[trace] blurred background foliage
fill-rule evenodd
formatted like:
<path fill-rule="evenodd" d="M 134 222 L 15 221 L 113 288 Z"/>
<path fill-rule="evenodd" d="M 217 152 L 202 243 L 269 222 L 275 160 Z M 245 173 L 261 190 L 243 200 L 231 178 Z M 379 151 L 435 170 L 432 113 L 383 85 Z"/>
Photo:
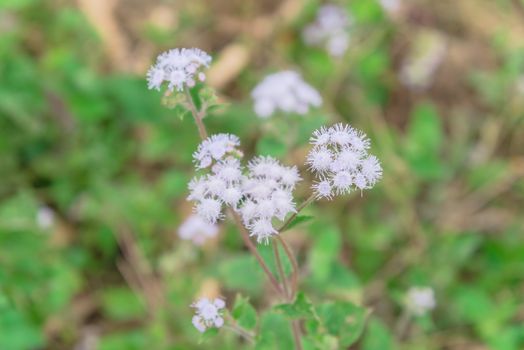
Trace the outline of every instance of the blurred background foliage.
<path fill-rule="evenodd" d="M 176 228 L 192 209 L 185 200 L 187 183 L 193 173 L 191 155 L 199 141 L 195 126 L 181 111 L 162 108 L 159 93 L 147 90 L 143 74 L 159 52 L 174 47 L 200 47 L 215 56 L 208 82 L 217 89 L 224 106 L 213 111 L 206 121 L 210 130 L 239 134 L 248 157 L 256 153 L 275 155 L 288 164 L 303 164 L 311 131 L 323 125 L 343 120 L 366 132 L 373 140 L 373 151 L 383 163 L 385 177 L 377 189 L 328 202 L 318 202 L 305 212 L 315 218 L 284 233 L 299 255 L 302 285 L 313 302 L 329 297 L 365 306 L 369 312 L 354 349 L 481 349 L 514 350 L 524 348 L 524 235 L 524 4 L 518 0 L 404 0 L 396 11 L 387 11 L 375 0 L 338 2 L 353 16 L 350 47 L 345 56 L 336 60 L 321 49 L 304 45 L 300 30 L 313 19 L 321 2 L 313 0 L 260 1 L 84 0 L 0 0 L 0 349 L 227 349 L 248 347 L 227 330 L 202 343 L 191 323 L 192 310 L 188 306 L 198 294 L 211 290 L 227 298 L 230 309 L 238 292 L 237 305 L 247 329 L 257 325 L 267 336 L 262 348 L 289 349 L 292 339 L 283 315 L 273 310 L 256 318 L 250 305 L 264 309 L 273 296 L 253 258 L 245 250 L 233 225 L 223 224 L 219 238 L 200 249 L 177 238 Z M 266 73 L 289 68 L 296 69 L 323 94 L 324 107 L 305 116 L 280 116 L 264 122 L 253 113 L 249 92 Z M 404 293 L 411 285 L 433 286 L 438 304 L 434 312 L 415 321 L 404 334 L 398 332 Z M 444 48 L 438 65 L 424 88 L 406 85 L 399 75 L 404 66 L 435 47 Z M 308 197 L 305 183 L 297 190 L 297 198 Z M 333 316 L 328 304 L 321 311 Z"/>

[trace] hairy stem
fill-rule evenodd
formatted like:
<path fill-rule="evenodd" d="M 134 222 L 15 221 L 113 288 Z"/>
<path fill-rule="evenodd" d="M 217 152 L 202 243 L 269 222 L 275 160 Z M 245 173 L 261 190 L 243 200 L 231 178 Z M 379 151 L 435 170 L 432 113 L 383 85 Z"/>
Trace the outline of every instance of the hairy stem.
<path fill-rule="evenodd" d="M 196 106 L 190 93 L 189 89 L 184 89 L 188 102 L 188 104 L 189 108 L 197 126 L 200 137 L 203 140 L 207 138 L 208 136 L 205 126 L 203 123 L 202 119 L 203 119 L 202 111 L 199 111 Z"/>
<path fill-rule="evenodd" d="M 243 224 L 241 219 L 235 211 L 231 209 L 230 212 L 234 219 L 238 227 L 241 234 L 243 240 L 245 244 L 250 251 L 255 257 L 263 269 L 268 278 L 276 291 L 281 295 L 285 297 L 286 295 L 285 291 L 281 287 L 276 279 L 271 272 L 267 265 L 263 259 L 260 255 L 255 246 L 251 240 L 248 233 Z"/>
<path fill-rule="evenodd" d="M 290 299 L 293 299 L 297 291 L 298 283 L 298 278 L 299 270 L 297 261 L 289 246 L 285 240 L 279 234 L 275 236 L 276 238 L 283 247 L 292 265 L 293 269 L 291 287 Z"/>
<path fill-rule="evenodd" d="M 299 320 L 295 320 L 293 321 L 292 322 L 292 328 L 295 346 L 295 350 L 300 350 L 304 349 L 302 347 L 301 335 L 300 324 Z"/>
<path fill-rule="evenodd" d="M 292 298 L 292 294 L 290 294 L 290 292 L 287 281 L 286 275 L 285 275 L 279 251 L 278 246 L 274 240 L 272 243 L 273 252 L 274 254 L 277 267 L 283 287 L 285 293 L 287 297 L 287 298 L 291 299 Z"/>
<path fill-rule="evenodd" d="M 235 325 L 229 325 L 225 324 L 227 325 L 222 326 L 226 329 L 230 330 L 243 338 L 249 342 L 253 344 L 254 343 L 254 339 L 252 334 L 239 327 Z"/>

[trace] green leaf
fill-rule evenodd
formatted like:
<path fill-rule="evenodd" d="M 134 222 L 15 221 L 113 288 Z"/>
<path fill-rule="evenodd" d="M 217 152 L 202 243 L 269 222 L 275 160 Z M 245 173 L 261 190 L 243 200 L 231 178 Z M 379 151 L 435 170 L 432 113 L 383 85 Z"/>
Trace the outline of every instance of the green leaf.
<path fill-rule="evenodd" d="M 105 290 L 102 296 L 102 304 L 104 312 L 109 318 L 117 320 L 123 320 L 143 317 L 145 314 L 145 309 L 143 303 L 134 292 L 126 288 L 111 288 Z"/>
<path fill-rule="evenodd" d="M 339 232 L 334 228 L 320 224 L 316 224 L 310 229 L 315 235 L 313 246 L 310 253 L 309 263 L 313 278 L 319 283 L 325 282 L 330 276 L 334 262 L 337 261 L 340 249 L 340 239 Z"/>
<path fill-rule="evenodd" d="M 255 349 L 258 350 L 288 350 L 294 348 L 294 344 L 291 330 L 289 322 L 283 315 L 275 313 L 267 313 L 262 316 L 260 323 L 260 329 L 258 337 L 257 337 Z"/>
<path fill-rule="evenodd" d="M 231 289 L 240 289 L 252 293 L 260 293 L 264 283 L 264 276 L 260 267 L 256 262 L 254 257 L 248 253 L 240 256 L 234 257 L 223 261 L 219 266 L 219 274 L 222 281 L 224 282 L 225 286 Z"/>
<path fill-rule="evenodd" d="M 294 302 L 291 304 L 281 304 L 274 307 L 274 309 L 281 312 L 287 317 L 293 319 L 305 318 L 310 319 L 314 319 L 317 317 L 312 303 L 305 295 L 303 292 L 299 292 L 296 297 Z"/>
<path fill-rule="evenodd" d="M 365 350 L 388 350 L 393 348 L 393 343 L 392 336 L 386 325 L 379 320 L 373 317 L 370 321 L 368 326 L 363 340 L 362 349 Z"/>
<path fill-rule="evenodd" d="M 252 329 L 256 326 L 257 320 L 257 313 L 253 306 L 249 302 L 248 298 L 245 298 L 240 295 L 238 295 L 235 301 L 232 313 L 233 318 L 238 322 L 238 325 L 246 329 Z"/>
<path fill-rule="evenodd" d="M 432 179 L 440 177 L 443 173 L 443 169 L 439 159 L 439 153 L 443 138 L 443 132 L 440 118 L 434 106 L 430 104 L 420 104 L 413 111 L 406 140 L 406 151 L 408 160 L 411 168 L 415 174 L 424 179 Z"/>
<path fill-rule="evenodd" d="M 339 346 L 345 348 L 346 348 L 358 340 L 364 329 L 366 318 L 366 310 L 349 302 L 332 302 L 321 305 L 317 308 L 317 312 L 323 326 L 328 333 L 339 338 Z"/>
<path fill-rule="evenodd" d="M 274 240 L 269 243 L 271 244 L 265 245 L 261 244 L 256 247 L 258 251 L 267 265 L 271 271 L 277 278 L 280 282 L 280 277 L 279 272 L 277 268 L 275 256 L 273 250 L 273 244 L 277 245 L 279 252 L 285 276 L 289 276 L 292 271 L 292 266 L 290 261 L 281 245 L 276 242 L 278 241 Z"/>
<path fill-rule="evenodd" d="M 219 330 L 218 328 L 212 327 L 211 328 L 207 328 L 204 333 L 201 333 L 201 334 L 198 341 L 199 344 L 203 343 L 213 338 L 218 334 Z"/>
<path fill-rule="evenodd" d="M 303 215 L 301 216 L 296 216 L 290 223 L 282 232 L 286 231 L 300 224 L 310 221 L 314 218 L 313 216 Z"/>
<path fill-rule="evenodd" d="M 142 331 L 138 330 L 124 332 L 112 333 L 107 335 L 101 338 L 99 349 L 102 350 L 124 349 L 129 350 L 140 350 L 146 348 L 149 341 L 146 335 Z"/>

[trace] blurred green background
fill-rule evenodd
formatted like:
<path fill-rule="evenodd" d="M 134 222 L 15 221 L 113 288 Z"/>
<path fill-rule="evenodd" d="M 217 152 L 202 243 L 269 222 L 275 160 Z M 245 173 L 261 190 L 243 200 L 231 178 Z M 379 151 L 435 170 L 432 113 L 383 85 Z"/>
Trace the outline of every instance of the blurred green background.
<path fill-rule="evenodd" d="M 191 323 L 192 310 L 188 306 L 202 290 L 213 290 L 227 298 L 230 307 L 237 293 L 247 296 L 257 309 L 264 309 L 273 298 L 261 271 L 244 247 L 234 227 L 224 222 L 218 239 L 200 249 L 177 238 L 177 228 L 192 210 L 185 198 L 189 179 L 194 175 L 191 156 L 199 141 L 194 123 L 179 110 L 161 107 L 159 92 L 146 90 L 145 72 L 158 53 L 174 47 L 200 47 L 215 57 L 208 77 L 224 104 L 206 119 L 209 130 L 239 134 L 248 157 L 257 153 L 275 155 L 288 164 L 299 164 L 306 179 L 295 195 L 306 198 L 308 177 L 304 165 L 310 132 L 321 125 L 344 121 L 366 132 L 373 140 L 372 152 L 383 162 L 384 178 L 374 190 L 316 204 L 306 212 L 316 218 L 285 233 L 300 258 L 302 286 L 313 301 L 336 298 L 361 304 L 370 310 L 367 324 L 354 349 L 480 349 L 515 350 L 524 348 L 524 4 L 518 0 L 402 0 L 400 8 L 387 12 L 378 1 L 339 1 L 353 18 L 350 46 L 344 57 L 336 59 L 303 43 L 300 31 L 313 20 L 320 1 L 187 0 L 63 0 L 0 0 L 0 349 L 219 349 L 248 348 L 227 331 L 202 343 Z M 253 113 L 249 92 L 267 73 L 289 68 L 297 70 L 324 96 L 324 107 L 304 117 L 280 116 L 263 122 Z M 434 287 L 438 306 L 433 312 L 416 320 L 405 335 L 397 332 L 405 291 L 414 284 Z M 432 56 L 434 66 L 420 86 L 407 85 L 400 72 Z M 257 320 L 261 328 L 282 325 L 282 319 L 270 314 Z M 274 333 L 281 349 L 290 349 L 289 333 Z"/>

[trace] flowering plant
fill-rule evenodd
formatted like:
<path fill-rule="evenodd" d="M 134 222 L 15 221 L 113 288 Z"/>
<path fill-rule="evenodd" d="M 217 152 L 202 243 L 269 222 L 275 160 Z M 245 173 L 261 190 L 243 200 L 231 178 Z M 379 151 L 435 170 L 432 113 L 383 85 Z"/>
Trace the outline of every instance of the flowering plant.
<path fill-rule="evenodd" d="M 328 302 L 316 307 L 300 289 L 300 267 L 293 248 L 284 237 L 283 232 L 302 219 L 298 214 L 312 202 L 346 195 L 356 190 L 363 191 L 371 188 L 382 178 L 382 169 L 378 159 L 368 153 L 372 143 L 364 133 L 344 123 L 340 123 L 314 131 L 310 139 L 311 148 L 303 163 L 311 173 L 307 177 L 298 170 L 301 165 L 286 165 L 270 155 L 257 155 L 246 162 L 239 137 L 226 133 L 209 135 L 204 121 L 207 106 L 211 104 L 209 91 L 196 84 L 195 75 L 201 83 L 205 80 L 205 70 L 211 62 L 210 55 L 198 49 L 175 49 L 160 55 L 147 74 L 149 89 L 164 90 L 164 96 L 184 105 L 191 113 L 202 140 L 193 155 L 196 174 L 188 185 L 188 200 L 193 202 L 194 213 L 179 229 L 180 237 L 200 245 L 217 234 L 219 221 L 232 219 L 244 243 L 261 267 L 281 303 L 272 307 L 290 320 L 295 349 L 302 349 L 304 341 L 325 349 L 331 342 L 337 347 L 350 346 L 344 320 L 330 329 L 329 324 L 334 311 L 344 317 L 358 317 L 361 328 L 366 313 L 363 308 L 348 302 Z M 320 108 L 322 101 L 320 94 L 294 71 L 285 71 L 267 76 L 252 92 L 255 113 L 264 119 L 278 112 L 305 115 L 312 108 Z M 262 330 L 250 329 L 241 321 L 245 316 L 237 304 L 230 317 L 225 310 L 226 303 L 218 294 L 201 298 L 192 304 L 196 312 L 192 323 L 198 331 L 206 333 L 208 329 L 225 327 L 234 331 L 248 341 L 263 344 L 267 341 Z M 299 182 L 306 182 L 303 178 L 316 178 L 309 186 L 310 195 L 297 206 L 293 193 Z M 266 258 L 261 254 L 257 245 L 272 247 L 276 268 L 272 269 Z M 283 263 L 282 252 L 291 265 L 292 272 L 287 276 Z M 239 299 L 245 310 L 255 310 L 244 306 L 247 300 Z M 353 339 L 359 336 L 356 330 Z M 200 102 L 198 107 L 194 95 Z"/>

